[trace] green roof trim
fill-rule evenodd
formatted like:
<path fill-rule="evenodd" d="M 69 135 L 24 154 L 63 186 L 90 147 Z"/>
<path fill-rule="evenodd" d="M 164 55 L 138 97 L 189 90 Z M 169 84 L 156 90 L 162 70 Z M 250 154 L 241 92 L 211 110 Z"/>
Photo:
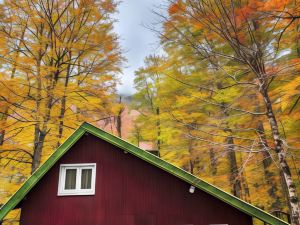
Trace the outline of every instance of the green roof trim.
<path fill-rule="evenodd" d="M 212 185 L 177 167 L 146 151 L 117 137 L 94 126 L 88 123 L 84 123 L 49 157 L 49 158 L 41 167 L 36 170 L 20 188 L 0 209 L 0 221 L 13 209 L 15 208 L 26 195 L 50 169 L 80 138 L 85 132 L 89 133 L 120 148 L 153 165 L 181 179 L 207 193 L 234 207 L 239 210 L 251 216 L 259 219 L 271 225 L 288 225 L 288 223 L 254 206 Z"/>

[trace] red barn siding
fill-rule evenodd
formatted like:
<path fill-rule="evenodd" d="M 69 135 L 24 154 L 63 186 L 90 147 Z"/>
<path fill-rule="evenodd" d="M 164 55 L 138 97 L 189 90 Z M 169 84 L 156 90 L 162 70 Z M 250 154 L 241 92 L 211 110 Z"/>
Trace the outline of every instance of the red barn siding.
<path fill-rule="evenodd" d="M 194 194 L 189 193 L 189 184 L 138 158 L 114 146 L 91 135 L 81 138 L 53 167 L 31 191 L 24 201 L 21 216 L 21 225 L 185 225 L 189 224 L 198 225 L 220 224 L 239 225 L 252 225 L 252 218 L 245 214 L 200 190 L 196 190 Z M 59 165 L 65 163 L 97 163 L 96 180 L 96 194 L 92 196 L 57 196 Z"/>

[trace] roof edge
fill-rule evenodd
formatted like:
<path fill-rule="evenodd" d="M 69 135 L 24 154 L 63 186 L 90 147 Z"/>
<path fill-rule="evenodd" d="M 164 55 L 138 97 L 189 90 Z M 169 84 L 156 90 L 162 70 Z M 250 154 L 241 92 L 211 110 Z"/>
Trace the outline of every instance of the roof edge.
<path fill-rule="evenodd" d="M 47 159 L 45 163 L 38 168 L 17 191 L 0 209 L 0 221 L 17 205 L 36 184 L 50 169 L 82 136 L 86 132 L 87 132 L 120 148 L 153 165 L 177 177 L 224 202 L 249 215 L 272 225 L 288 225 L 288 223 L 244 201 L 191 174 L 144 150 L 116 136 L 98 128 L 91 124 L 84 122 L 74 133 L 70 135 L 64 143 Z"/>

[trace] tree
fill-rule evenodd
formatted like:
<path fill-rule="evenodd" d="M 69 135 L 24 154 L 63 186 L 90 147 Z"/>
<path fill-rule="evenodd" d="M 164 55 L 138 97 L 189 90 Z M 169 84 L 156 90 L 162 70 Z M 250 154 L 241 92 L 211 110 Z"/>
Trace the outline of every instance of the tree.
<path fill-rule="evenodd" d="M 278 117 L 275 111 L 274 101 L 271 100 L 272 96 L 272 89 L 281 82 L 281 76 L 286 75 L 293 70 L 297 64 L 287 60 L 285 52 L 288 48 L 280 45 L 287 36 L 287 32 L 293 30 L 293 22 L 295 22 L 295 18 L 279 17 L 275 15 L 287 13 L 293 14 L 296 9 L 291 7 L 291 2 L 281 2 L 279 5 L 272 1 L 265 2 L 249 1 L 222 1 L 218 0 L 196 1 L 192 0 L 182 1 L 178 1 L 170 1 L 169 12 L 169 16 L 161 15 L 164 20 L 165 28 L 161 35 L 162 41 L 165 45 L 177 45 L 190 48 L 190 57 L 196 58 L 201 61 L 206 61 L 210 68 L 219 72 L 219 76 L 224 78 L 218 89 L 228 89 L 236 86 L 259 94 L 261 111 L 259 113 L 244 109 L 239 111 L 255 115 L 265 115 L 269 122 L 270 129 L 274 145 L 270 148 L 277 154 L 279 165 L 284 177 L 284 181 L 288 191 L 289 204 L 291 208 L 292 220 L 294 224 L 300 224 L 300 217 L 299 202 L 296 189 L 287 160 L 283 137 L 281 134 L 278 123 Z M 235 110 L 231 107 L 226 107 L 226 110 Z M 253 105 L 249 104 L 248 108 L 253 108 Z"/>
<path fill-rule="evenodd" d="M 102 118 L 115 114 L 115 88 L 121 68 L 123 60 L 118 42 L 118 37 L 113 32 L 114 20 L 111 15 L 116 11 L 117 2 L 111 0 L 99 1 L 59 1 L 38 0 L 22 1 L 7 0 L 1 3 L 0 30 L 0 57 L 1 69 L 0 84 L 2 90 L 0 96 L 0 134 L 1 145 L 0 154 L 2 167 L 8 166 L 15 167 L 18 163 L 24 166 L 26 176 L 30 165 L 30 173 L 34 172 L 45 158 L 83 121 L 96 122 Z"/>
<path fill-rule="evenodd" d="M 144 122 L 146 120 L 151 121 L 151 125 L 149 123 L 143 123 L 149 125 L 153 128 L 148 128 L 148 134 L 145 134 L 145 139 L 149 141 L 156 141 L 155 145 L 159 154 L 160 154 L 162 142 L 161 113 L 162 102 L 160 100 L 160 92 L 161 75 L 158 69 L 158 65 L 163 59 L 157 56 L 150 56 L 145 59 L 145 68 L 140 68 L 140 70 L 136 72 L 136 76 L 134 81 L 137 92 L 134 97 L 135 103 L 138 104 L 134 107 L 139 110 L 141 114 L 140 118 L 143 117 Z"/>

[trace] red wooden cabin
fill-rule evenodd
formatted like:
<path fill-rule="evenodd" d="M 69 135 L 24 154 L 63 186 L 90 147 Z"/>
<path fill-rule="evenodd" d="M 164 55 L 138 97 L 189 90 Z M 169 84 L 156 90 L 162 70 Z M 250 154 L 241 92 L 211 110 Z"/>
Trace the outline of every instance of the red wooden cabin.
<path fill-rule="evenodd" d="M 243 225 L 252 225 L 252 217 L 256 217 L 265 222 L 274 225 L 286 225 L 287 223 L 225 192 L 139 148 L 85 122 L 69 139 L 58 148 L 55 152 L 24 184 L 9 200 L 0 210 L 0 222 L 9 211 L 17 207 L 21 207 L 20 225 L 26 225 L 210 225 L 214 224 Z"/>

